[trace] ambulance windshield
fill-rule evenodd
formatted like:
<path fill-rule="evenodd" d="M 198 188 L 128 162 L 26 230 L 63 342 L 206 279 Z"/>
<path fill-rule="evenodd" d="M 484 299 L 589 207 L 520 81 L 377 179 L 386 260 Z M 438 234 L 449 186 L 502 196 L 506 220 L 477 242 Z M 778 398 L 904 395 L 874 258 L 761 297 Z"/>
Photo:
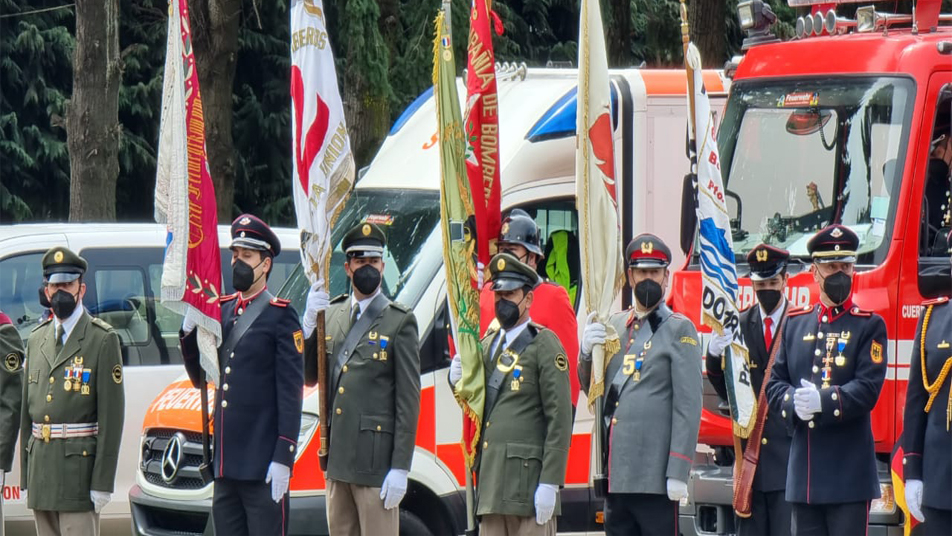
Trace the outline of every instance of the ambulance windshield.
<path fill-rule="evenodd" d="M 349 292 L 349 281 L 344 269 L 345 256 L 340 245 L 345 233 L 359 222 L 369 221 L 379 225 L 387 235 L 388 243 L 384 256 L 383 290 L 386 296 L 413 307 L 442 264 L 442 239 L 438 225 L 440 218 L 438 192 L 423 190 L 357 189 L 353 191 L 335 225 L 332 238 L 335 245 L 330 264 L 330 283 L 329 293 L 332 297 Z M 298 313 L 303 314 L 309 284 L 299 263 L 278 294 L 290 300 Z"/>
<path fill-rule="evenodd" d="M 807 257 L 807 241 L 819 229 L 833 222 L 849 225 L 860 237 L 859 264 L 879 264 L 884 260 L 900 190 L 902 163 L 909 134 L 914 85 L 910 79 L 880 77 L 852 78 L 786 79 L 752 83 L 740 81 L 734 84 L 718 135 L 721 160 L 728 193 L 728 207 L 732 222 L 735 253 L 740 260 L 761 241 L 790 250 L 792 256 Z"/>

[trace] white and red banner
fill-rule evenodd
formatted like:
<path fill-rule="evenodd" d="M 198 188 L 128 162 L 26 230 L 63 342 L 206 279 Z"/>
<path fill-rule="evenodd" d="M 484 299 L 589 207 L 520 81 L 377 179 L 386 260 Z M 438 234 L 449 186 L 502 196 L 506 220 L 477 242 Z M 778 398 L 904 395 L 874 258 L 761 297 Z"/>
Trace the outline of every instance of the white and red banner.
<path fill-rule="evenodd" d="M 620 222 L 618 214 L 610 85 L 603 26 L 598 0 L 581 0 L 577 112 L 576 189 L 579 217 L 583 295 L 587 312 L 596 312 L 597 321 L 604 323 L 609 331 L 606 343 L 593 348 L 592 380 L 587 394 L 590 406 L 604 391 L 605 357 L 614 355 L 620 347 L 618 335 L 608 323 L 612 305 L 624 282 Z"/>
<path fill-rule="evenodd" d="M 167 307 L 194 320 L 198 329 L 197 336 L 201 364 L 210 382 L 217 383 L 219 378 L 217 348 L 221 341 L 220 285 L 222 281 L 221 262 L 217 225 L 217 205 L 206 157 L 203 113 L 196 64 L 192 49 L 187 0 L 170 0 L 167 51 L 164 76 L 155 196 L 155 217 L 157 222 L 167 224 L 168 232 L 161 284 L 161 302 Z"/>
<path fill-rule="evenodd" d="M 488 265 L 491 255 L 490 244 L 495 242 L 499 236 L 501 223 L 500 202 L 499 136 L 497 87 L 491 25 L 492 21 L 496 35 L 502 35 L 503 29 L 501 21 L 490 8 L 488 0 L 472 0 L 467 60 L 467 97 L 464 115 L 464 122 L 466 145 L 466 167 L 474 208 L 478 263 Z"/>
<path fill-rule="evenodd" d="M 330 256 L 332 252 L 331 231 L 334 223 L 351 191 L 354 180 L 355 166 L 345 120 L 343 105 L 338 86 L 333 55 L 328 37 L 322 0 L 293 0 L 291 8 L 291 92 L 293 165 L 292 188 L 298 227 L 302 233 L 302 262 L 309 281 L 326 292 Z"/>

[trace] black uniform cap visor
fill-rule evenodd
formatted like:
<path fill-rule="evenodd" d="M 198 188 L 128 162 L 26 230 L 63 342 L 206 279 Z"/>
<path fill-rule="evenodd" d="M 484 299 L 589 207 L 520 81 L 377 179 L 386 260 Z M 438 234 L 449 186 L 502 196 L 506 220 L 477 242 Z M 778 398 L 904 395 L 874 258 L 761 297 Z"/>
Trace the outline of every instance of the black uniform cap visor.
<path fill-rule="evenodd" d="M 628 262 L 628 268 L 640 268 L 644 269 L 657 268 L 665 268 L 669 266 L 669 262 L 658 259 L 650 258 L 644 258 L 642 259 L 638 259 Z"/>
<path fill-rule="evenodd" d="M 750 278 L 753 281 L 763 281 L 771 279 L 781 274 L 786 267 L 786 263 L 782 262 L 774 266 L 763 269 L 751 269 Z"/>
<path fill-rule="evenodd" d="M 498 276 L 493 279 L 491 290 L 506 292 L 521 289 L 526 286 L 533 288 L 535 288 L 537 281 L 532 281 L 527 277 L 512 273 L 508 273 L 504 276 Z"/>
<path fill-rule="evenodd" d="M 271 251 L 271 245 L 265 241 L 252 238 L 245 236 L 247 237 L 237 237 L 233 239 L 229 248 L 230 249 L 237 247 L 253 250 L 264 251 Z"/>

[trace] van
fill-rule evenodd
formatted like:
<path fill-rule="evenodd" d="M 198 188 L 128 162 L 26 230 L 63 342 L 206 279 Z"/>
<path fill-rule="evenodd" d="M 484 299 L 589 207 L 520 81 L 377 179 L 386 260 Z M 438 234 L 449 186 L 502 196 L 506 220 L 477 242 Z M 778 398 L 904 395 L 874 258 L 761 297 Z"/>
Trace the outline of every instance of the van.
<path fill-rule="evenodd" d="M 421 406 L 408 492 L 400 507 L 401 534 L 461 534 L 465 527 L 464 470 L 461 446 L 462 414 L 447 381 L 448 366 L 446 294 L 439 202 L 440 166 L 432 88 L 413 102 L 397 120 L 370 166 L 357 184 L 334 228 L 329 291 L 332 296 L 349 291 L 340 244 L 345 231 L 363 220 L 381 225 L 388 237 L 382 287 L 388 296 L 413 308 L 419 326 L 421 370 Z M 565 233 L 577 245 L 578 219 L 575 203 L 575 142 L 577 70 L 529 69 L 515 75 L 499 70 L 499 160 L 503 209 L 522 208 L 535 218 L 548 247 L 554 234 Z M 687 114 L 686 78 L 682 70 L 629 70 L 611 71 L 615 153 L 624 240 L 648 229 L 677 245 L 682 178 L 689 168 L 684 145 Z M 206 529 L 213 488 L 197 479 L 201 423 L 197 405 L 198 393 L 186 380 L 170 384 L 151 406 L 142 425 L 143 447 L 136 484 L 132 489 L 133 528 L 135 535 L 200 534 Z M 316 389 L 306 389 L 301 430 L 291 484 L 289 534 L 327 534 L 323 475 L 318 464 L 316 430 L 318 421 Z M 591 483 L 591 432 L 593 419 L 582 399 L 578 406 L 558 527 L 560 531 L 585 532 L 601 530 Z M 309 282 L 298 267 L 278 294 L 291 300 L 297 311 L 303 312 Z M 183 460 L 174 474 L 161 475 L 170 437 L 178 434 L 187 441 Z M 704 71 L 704 77 L 715 104 L 724 102 L 725 83 L 718 71 Z M 571 286 L 580 287 L 578 246 L 565 250 L 565 261 L 572 269 Z M 461 95 L 466 93 L 463 80 L 456 81 Z M 576 312 L 583 295 L 576 291 Z"/>
<path fill-rule="evenodd" d="M 166 226 L 157 224 L 20 224 L 0 227 L 0 309 L 10 317 L 26 345 L 32 331 L 45 315 L 37 294 L 43 282 L 41 258 L 53 246 L 66 246 L 87 260 L 89 267 L 83 279 L 87 288 L 82 304 L 89 313 L 109 323 L 119 335 L 125 375 L 125 418 L 114 492 L 111 501 L 101 513 L 104 533 L 128 530 L 130 511 L 128 493 L 135 480 L 140 443 L 139 427 L 153 398 L 168 384 L 185 373 L 178 335 L 183 318 L 158 302 L 166 235 Z M 10 473 L 6 474 L 3 490 L 3 510 L 8 534 L 33 533 L 33 517 L 20 490 L 19 447 Z M 293 229 L 274 229 L 282 242 L 282 253 L 276 258 L 269 284 L 278 289 L 299 261 L 298 232 Z M 230 253 L 230 227 L 219 226 L 224 288 L 231 288 Z"/>

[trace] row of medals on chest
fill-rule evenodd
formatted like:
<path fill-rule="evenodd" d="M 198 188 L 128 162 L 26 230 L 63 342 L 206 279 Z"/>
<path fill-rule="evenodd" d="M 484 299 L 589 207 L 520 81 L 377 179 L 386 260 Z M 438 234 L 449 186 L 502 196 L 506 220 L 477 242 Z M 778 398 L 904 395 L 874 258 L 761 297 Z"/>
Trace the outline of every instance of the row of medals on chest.
<path fill-rule="evenodd" d="M 803 337 L 803 341 L 808 342 L 825 339 L 825 345 L 826 355 L 822 358 L 823 367 L 813 366 L 813 373 L 821 372 L 821 379 L 822 383 L 821 388 L 830 388 L 832 369 L 831 363 L 839 367 L 844 367 L 847 360 L 843 353 L 851 337 L 851 331 L 844 331 L 839 333 L 829 333 L 818 332 L 817 334 L 809 333 Z M 818 347 L 815 351 L 816 358 L 822 355 L 822 350 Z M 833 354 L 834 350 L 837 352 L 835 356 Z"/>
<path fill-rule="evenodd" d="M 91 374 L 91 369 L 83 367 L 84 360 L 82 356 L 77 356 L 73 358 L 72 363 L 67 365 L 64 370 L 64 378 L 63 389 L 67 392 L 79 392 L 83 395 L 89 395 L 90 391 L 89 382 Z"/>

